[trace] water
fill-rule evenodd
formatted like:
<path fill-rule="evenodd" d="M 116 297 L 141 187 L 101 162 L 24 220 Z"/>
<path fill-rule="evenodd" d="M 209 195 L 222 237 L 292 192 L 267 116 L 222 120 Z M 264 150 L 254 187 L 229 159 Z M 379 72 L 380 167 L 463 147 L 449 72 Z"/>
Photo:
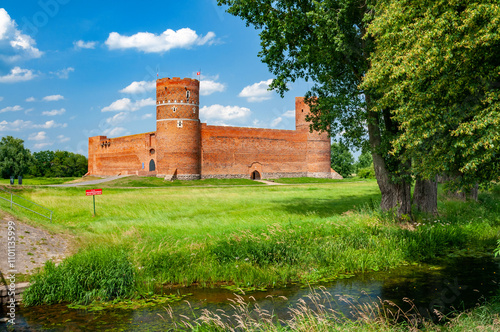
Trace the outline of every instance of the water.
<path fill-rule="evenodd" d="M 348 298 L 350 302 L 355 304 L 370 303 L 388 300 L 393 302 L 404 310 L 408 310 L 413 306 L 403 299 L 409 298 L 421 315 L 430 319 L 435 319 L 434 309 L 446 314 L 453 310 L 461 311 L 472 308 L 483 303 L 497 293 L 500 270 L 500 261 L 492 258 L 457 258 L 437 266 L 422 265 L 418 266 L 405 266 L 386 272 L 371 272 L 321 285 L 320 294 L 328 293 L 332 296 L 323 296 L 326 305 L 349 316 L 352 310 L 346 302 L 340 300 L 341 296 Z M 32 331 L 44 330 L 51 331 L 100 331 L 104 330 L 125 331 L 163 331 L 173 326 L 168 314 L 163 306 L 133 310 L 106 310 L 95 312 L 83 310 L 69 309 L 64 305 L 52 305 L 18 309 L 16 320 L 17 330 Z M 209 289 L 184 288 L 170 291 L 176 293 L 185 294 L 192 293 L 185 300 L 171 304 L 177 323 L 184 319 L 179 315 L 183 315 L 192 320 L 200 315 L 202 308 L 214 311 L 221 309 L 231 316 L 234 312 L 228 299 L 236 298 L 231 291 L 219 288 Z M 307 287 L 296 285 L 286 287 L 263 292 L 258 291 L 242 297 L 248 302 L 251 295 L 261 308 L 268 310 L 282 319 L 289 318 L 290 307 L 296 307 L 300 298 L 312 306 L 307 296 L 312 291 Z M 1 330 L 6 325 L 0 325 Z"/>

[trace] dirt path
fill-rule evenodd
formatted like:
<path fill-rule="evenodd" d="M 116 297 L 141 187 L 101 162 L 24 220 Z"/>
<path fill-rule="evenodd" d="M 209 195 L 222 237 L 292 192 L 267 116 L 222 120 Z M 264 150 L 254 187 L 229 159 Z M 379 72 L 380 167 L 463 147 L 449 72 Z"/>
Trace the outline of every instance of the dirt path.
<path fill-rule="evenodd" d="M 70 254 L 70 242 L 68 238 L 57 234 L 52 234 L 47 231 L 19 222 L 11 217 L 0 214 L 0 271 L 5 276 L 11 269 L 9 265 L 8 256 L 8 225 L 9 221 L 13 222 L 15 229 L 15 269 L 17 273 L 26 274 L 31 274 L 33 270 L 44 265 L 47 260 L 52 260 L 55 262 L 59 262 L 65 257 Z"/>

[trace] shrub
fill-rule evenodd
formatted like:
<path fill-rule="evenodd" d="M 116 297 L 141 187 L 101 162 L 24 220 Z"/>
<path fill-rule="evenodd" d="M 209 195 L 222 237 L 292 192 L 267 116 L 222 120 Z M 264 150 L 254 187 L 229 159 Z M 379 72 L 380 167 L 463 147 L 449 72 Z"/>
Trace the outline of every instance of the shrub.
<path fill-rule="evenodd" d="M 375 178 L 375 173 L 373 164 L 369 167 L 359 169 L 357 175 L 361 178 L 369 179 L 374 178 Z"/>

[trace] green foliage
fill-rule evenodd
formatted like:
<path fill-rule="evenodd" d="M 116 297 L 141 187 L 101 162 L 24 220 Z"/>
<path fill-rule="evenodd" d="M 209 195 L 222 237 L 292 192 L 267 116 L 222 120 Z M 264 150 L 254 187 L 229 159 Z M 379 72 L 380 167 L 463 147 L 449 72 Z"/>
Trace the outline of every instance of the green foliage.
<path fill-rule="evenodd" d="M 95 300 L 105 301 L 130 295 L 135 288 L 135 274 L 126 252 L 116 248 L 102 248 L 81 251 L 63 261 L 58 267 L 48 260 L 43 271 L 33 276 L 30 287 L 23 294 L 23 303 L 27 306 L 46 304 L 53 304 L 63 302 L 89 303 Z"/>
<path fill-rule="evenodd" d="M 33 153 L 34 162 L 30 170 L 32 175 L 38 177 L 80 177 L 87 173 L 88 165 L 88 161 L 85 156 L 65 151 L 41 151 Z"/>
<path fill-rule="evenodd" d="M 365 150 L 360 154 L 356 163 L 355 164 L 356 172 L 360 171 L 359 170 L 359 169 L 366 168 L 373 166 L 373 159 L 371 154 L 369 151 Z"/>
<path fill-rule="evenodd" d="M 432 178 L 438 174 L 461 175 L 458 187 L 470 188 L 476 183 L 487 183 L 500 177 L 500 69 L 498 58 L 500 50 L 500 4 L 495 0 L 471 0 L 467 1 L 429 0 L 422 1 L 406 0 L 379 0 L 374 7 L 375 18 L 369 28 L 369 33 L 376 41 L 376 49 L 371 58 L 372 67 L 367 74 L 363 85 L 371 94 L 379 96 L 375 110 L 381 113 L 390 109 L 394 119 L 401 125 L 401 135 L 393 138 L 392 153 L 401 154 L 407 160 L 421 160 L 413 165 L 415 173 L 422 178 Z"/>
<path fill-rule="evenodd" d="M 345 178 L 352 176 L 355 171 L 354 158 L 351 152 L 347 146 L 341 142 L 339 143 L 334 142 L 331 146 L 331 166 L 334 170 Z"/>
<path fill-rule="evenodd" d="M 358 177 L 366 179 L 371 179 L 375 178 L 375 173 L 374 168 L 372 163 L 369 167 L 358 169 L 357 174 Z"/>
<path fill-rule="evenodd" d="M 10 136 L 4 136 L 0 142 L 0 176 L 6 179 L 12 176 L 16 177 L 26 175 L 27 172 L 32 162 L 32 157 L 30 151 L 24 147 L 24 141 Z"/>

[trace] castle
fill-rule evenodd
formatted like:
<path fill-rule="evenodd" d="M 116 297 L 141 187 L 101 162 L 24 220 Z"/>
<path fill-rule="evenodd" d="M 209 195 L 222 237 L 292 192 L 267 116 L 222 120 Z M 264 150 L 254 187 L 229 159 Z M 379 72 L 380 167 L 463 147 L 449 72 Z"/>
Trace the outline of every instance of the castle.
<path fill-rule="evenodd" d="M 117 138 L 108 138 L 104 136 L 89 137 L 88 171 L 90 175 L 103 175 L 132 174 L 142 176 L 155 176 L 167 179 L 246 178 L 255 179 L 289 177 L 310 177 L 329 178 L 336 174 L 330 167 L 330 139 L 326 133 L 310 132 L 308 122 L 304 119 L 309 112 L 309 108 L 301 97 L 295 99 L 295 112 L 296 130 L 280 130 L 239 127 L 211 126 L 199 121 L 199 80 L 185 78 L 163 78 L 156 81 L 156 131 Z"/>

